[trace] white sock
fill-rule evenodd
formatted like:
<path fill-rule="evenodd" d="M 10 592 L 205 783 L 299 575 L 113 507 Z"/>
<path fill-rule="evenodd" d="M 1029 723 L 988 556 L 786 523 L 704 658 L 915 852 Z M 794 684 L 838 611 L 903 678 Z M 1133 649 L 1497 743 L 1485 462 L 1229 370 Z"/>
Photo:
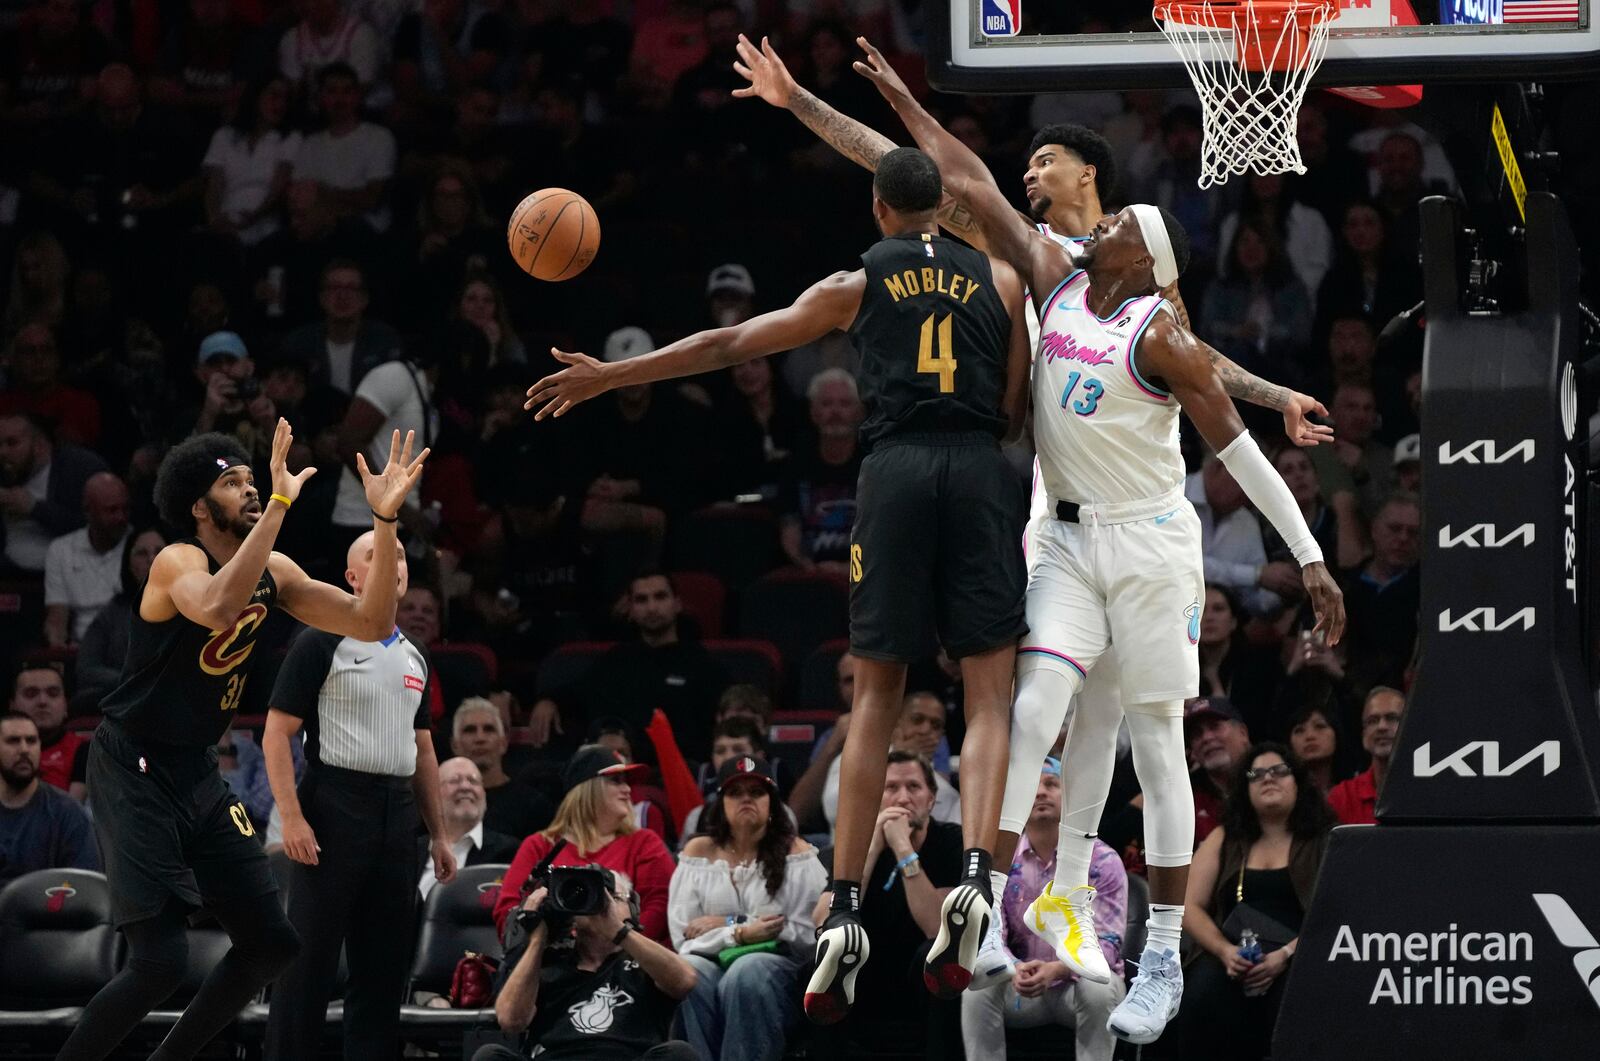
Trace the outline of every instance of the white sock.
<path fill-rule="evenodd" d="M 1056 897 L 1063 897 L 1075 888 L 1089 884 L 1089 873 L 1093 852 L 1094 836 L 1064 825 L 1059 829 L 1053 892 Z"/>
<path fill-rule="evenodd" d="M 1000 908 L 1008 883 L 1008 874 L 999 870 L 991 870 L 989 876 L 991 885 L 994 913 L 998 916 Z"/>
<path fill-rule="evenodd" d="M 1175 954 L 1179 951 L 1184 907 L 1180 905 L 1169 905 L 1152 903 L 1147 921 L 1147 935 L 1146 950 L 1159 953 L 1168 949 Z"/>

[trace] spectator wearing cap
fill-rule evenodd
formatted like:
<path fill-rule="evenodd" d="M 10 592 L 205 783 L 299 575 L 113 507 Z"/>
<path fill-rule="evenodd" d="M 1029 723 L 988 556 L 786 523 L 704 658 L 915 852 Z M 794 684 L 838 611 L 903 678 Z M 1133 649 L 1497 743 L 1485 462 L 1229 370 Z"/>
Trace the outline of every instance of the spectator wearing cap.
<path fill-rule="evenodd" d="M 366 316 L 371 302 L 365 269 L 352 259 L 334 258 L 321 269 L 318 299 L 322 320 L 293 329 L 282 339 L 279 356 L 308 364 L 312 380 L 326 384 L 348 396 L 374 367 L 401 357 L 401 339 L 390 325 Z"/>
<path fill-rule="evenodd" d="M 515 837 L 485 827 L 486 796 L 481 776 L 473 760 L 459 756 L 439 764 L 439 781 L 446 837 L 457 867 L 508 862 L 515 856 L 519 843 Z M 425 900 L 437 881 L 430 842 L 420 835 L 417 839 L 418 887 L 421 898 Z"/>
<path fill-rule="evenodd" d="M 56 437 L 75 444 L 94 447 L 101 441 L 101 411 L 99 401 L 88 392 L 66 384 L 62 379 L 60 353 L 56 329 L 42 321 L 33 321 L 23 325 L 12 338 L 0 363 L 5 368 L 5 386 L 0 388 L 0 414 L 23 413 L 31 415 L 52 426 Z"/>
<path fill-rule="evenodd" d="M 81 641 L 97 614 L 120 590 L 122 556 L 129 533 L 129 495 L 125 483 L 111 472 L 100 472 L 91 477 L 84 487 L 83 507 L 87 525 L 53 540 L 46 554 L 44 637 L 52 648 Z"/>
<path fill-rule="evenodd" d="M 1203 840 L 1222 819 L 1225 804 L 1231 793 L 1235 771 L 1241 758 L 1250 746 L 1249 728 L 1238 710 L 1225 696 L 1192 698 L 1186 705 L 1184 720 L 1191 764 L 1190 780 L 1194 796 L 1197 844 Z"/>
<path fill-rule="evenodd" d="M 736 263 L 726 263 L 713 269 L 708 276 L 706 293 L 708 302 L 708 313 L 714 327 L 733 327 L 755 316 L 755 286 L 750 272 L 746 266 Z"/>
<path fill-rule="evenodd" d="M 1405 696 L 1397 690 L 1386 686 L 1377 686 L 1368 693 L 1361 715 L 1361 738 L 1363 747 L 1372 758 L 1367 770 L 1334 786 L 1328 793 L 1328 801 L 1342 824 L 1375 824 L 1376 803 L 1384 784 L 1397 741 L 1399 729 L 1406 709 Z"/>
<path fill-rule="evenodd" d="M 765 760 L 746 755 L 726 759 L 717 771 L 717 794 L 704 819 L 703 834 L 690 840 L 672 877 L 667 910 L 672 944 L 698 972 L 698 981 L 681 1009 L 686 1039 L 711 1061 L 781 1061 L 785 1047 L 785 1030 L 798 1017 L 796 982 L 815 932 L 809 914 L 826 884 L 826 874 L 814 848 L 798 837 Z"/>
<path fill-rule="evenodd" d="M 101 868 L 89 820 L 82 806 L 53 785 L 41 783 L 39 774 L 40 742 L 38 730 L 31 717 L 10 711 L 0 716 L 0 884 L 38 869 L 69 867 L 93 870 Z"/>
<path fill-rule="evenodd" d="M 1395 444 L 1392 464 L 1396 490 L 1410 494 L 1420 494 L 1421 488 L 1422 460 L 1420 433 L 1412 433 L 1401 438 Z"/>
<path fill-rule="evenodd" d="M 195 376 L 204 391 L 201 403 L 185 435 L 190 436 L 215 431 L 233 436 L 246 448 L 259 485 L 266 485 L 271 452 L 271 442 L 278 416 L 274 403 L 261 390 L 255 363 L 245 342 L 235 331 L 218 331 L 205 336 L 198 346 Z"/>
<path fill-rule="evenodd" d="M 582 526 L 594 535 L 645 534 L 652 555 L 665 534 L 669 514 L 691 508 L 717 495 L 720 484 L 708 482 L 703 470 L 716 451 L 708 436 L 712 423 L 705 410 L 669 386 L 642 384 L 616 389 L 598 401 L 565 452 L 575 461 L 583 486 Z M 613 331 L 604 342 L 603 360 L 612 364 L 654 351 L 654 340 L 644 329 L 632 326 Z"/>
<path fill-rule="evenodd" d="M 83 492 L 89 478 L 108 469 L 99 455 L 74 445 L 54 443 L 41 421 L 22 413 L 0 414 L 0 547 L 0 569 L 36 575 L 43 572 L 51 540 L 84 526 Z"/>
<path fill-rule="evenodd" d="M 509 776 L 504 766 L 508 745 L 505 722 L 498 707 L 484 697 L 471 697 L 462 701 L 451 721 L 451 749 L 454 755 L 469 758 L 477 768 L 486 803 L 484 819 L 489 828 L 521 840 L 550 823 L 553 811 L 545 797 L 520 779 Z"/>
<path fill-rule="evenodd" d="M 565 794 L 549 827 L 524 839 L 503 881 L 493 909 L 495 924 L 504 938 L 511 912 L 519 905 L 530 871 L 549 854 L 558 839 L 568 841 L 552 863 L 556 866 L 598 865 L 629 877 L 639 897 L 639 928 L 646 936 L 661 943 L 668 941 L 667 906 L 674 857 L 656 832 L 636 828 L 629 781 L 645 769 L 642 765 L 625 763 L 615 751 L 597 744 L 580 747 L 561 774 Z"/>
<path fill-rule="evenodd" d="M 842 368 L 829 368 L 815 375 L 807 390 L 813 434 L 799 442 L 782 471 L 779 484 L 780 542 L 791 563 L 805 570 L 816 570 L 844 577 L 856 506 L 856 489 L 862 455 L 858 443 L 858 429 L 865 413 L 854 376 Z"/>
<path fill-rule="evenodd" d="M 1122 940 L 1127 924 L 1127 873 L 1116 853 L 1099 838 L 1093 841 L 1088 883 L 1095 889 L 1094 926 L 1113 977 L 1105 986 L 1080 979 L 1056 958 L 1053 946 L 1036 935 L 1026 921 L 1026 910 L 1054 877 L 1061 811 L 1060 761 L 1046 759 L 1033 806 L 1014 855 L 999 910 L 1002 947 L 994 962 L 980 958 L 973 985 L 962 997 L 962 1031 L 967 1057 L 1005 1060 L 1005 1029 L 1053 1025 L 1074 1030 L 1076 1061 L 1102 1061 L 1111 1057 L 1114 1043 L 1106 1021 L 1124 994 Z"/>

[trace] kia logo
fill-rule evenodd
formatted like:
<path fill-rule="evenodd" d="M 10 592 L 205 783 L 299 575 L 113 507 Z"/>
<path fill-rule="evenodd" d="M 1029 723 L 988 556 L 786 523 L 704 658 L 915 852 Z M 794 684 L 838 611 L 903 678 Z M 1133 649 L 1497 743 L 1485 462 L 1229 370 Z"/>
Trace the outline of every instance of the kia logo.
<path fill-rule="evenodd" d="M 1501 632 L 1518 625 L 1524 631 L 1532 630 L 1536 623 L 1536 610 L 1532 607 L 1525 607 L 1503 619 L 1499 618 L 1496 608 L 1491 607 L 1478 607 L 1465 612 L 1458 617 L 1452 617 L 1452 610 L 1447 608 L 1439 614 L 1439 632 L 1465 631 L 1470 632 Z"/>
<path fill-rule="evenodd" d="M 1453 533 L 1451 524 L 1447 524 L 1441 528 L 1439 535 L 1439 547 L 1447 549 L 1456 547 L 1475 548 L 1502 548 L 1520 538 L 1522 545 L 1531 547 L 1534 543 L 1535 524 L 1525 523 L 1501 535 L 1497 533 L 1497 527 L 1493 523 L 1472 525 L 1457 533 Z"/>
<path fill-rule="evenodd" d="M 1493 465 L 1505 463 L 1521 454 L 1523 464 L 1531 462 L 1535 456 L 1535 439 L 1526 439 L 1502 451 L 1494 440 L 1476 440 L 1453 450 L 1450 442 L 1442 443 L 1439 449 L 1439 464 L 1446 465 L 1462 462 L 1470 464 L 1488 464 Z"/>
<path fill-rule="evenodd" d="M 1560 767 L 1560 741 L 1549 740 L 1541 743 L 1519 758 L 1502 767 L 1500 760 L 1500 743 L 1496 741 L 1472 741 L 1437 761 L 1431 760 L 1431 742 L 1426 742 L 1416 749 L 1413 756 L 1413 768 L 1416 776 L 1422 778 L 1433 777 L 1448 770 L 1459 777 L 1509 777 L 1536 760 L 1543 760 L 1543 776 L 1548 776 Z M 1481 766 L 1476 770 L 1469 760 L 1475 758 Z"/>

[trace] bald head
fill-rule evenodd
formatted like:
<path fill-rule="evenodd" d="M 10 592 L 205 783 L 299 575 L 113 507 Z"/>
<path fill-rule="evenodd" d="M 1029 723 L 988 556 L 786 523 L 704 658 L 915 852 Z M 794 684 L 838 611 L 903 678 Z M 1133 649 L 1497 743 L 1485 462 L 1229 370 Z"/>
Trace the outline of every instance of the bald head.
<path fill-rule="evenodd" d="M 96 79 L 96 101 L 103 122 L 110 129 L 125 132 L 133 127 L 140 113 L 140 89 L 137 77 L 132 68 L 122 63 L 107 64 Z"/>
<path fill-rule="evenodd" d="M 129 491 L 120 478 L 110 472 L 100 472 L 90 477 L 83 490 L 82 500 L 89 536 L 97 547 L 104 549 L 120 541 L 128 526 L 129 514 Z"/>
<path fill-rule="evenodd" d="M 480 771 L 471 759 L 458 755 L 439 764 L 438 773 L 443 810 L 454 841 L 469 832 L 481 822 L 486 808 L 486 795 Z"/>
<path fill-rule="evenodd" d="M 375 543 L 375 531 L 366 531 L 353 542 L 347 552 L 347 569 L 344 575 L 357 597 L 362 594 L 373 558 Z M 408 570 L 404 550 L 396 547 L 397 598 L 404 595 L 408 587 Z"/>

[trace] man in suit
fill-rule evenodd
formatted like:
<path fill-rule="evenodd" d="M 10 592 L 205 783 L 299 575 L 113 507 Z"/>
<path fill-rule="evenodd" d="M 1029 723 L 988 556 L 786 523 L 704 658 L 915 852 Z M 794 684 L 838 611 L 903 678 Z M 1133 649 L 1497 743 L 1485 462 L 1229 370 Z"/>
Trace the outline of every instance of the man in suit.
<path fill-rule="evenodd" d="M 487 829 L 482 825 L 487 804 L 484 786 L 478 769 L 471 759 L 457 756 L 439 765 L 439 779 L 446 831 L 458 867 L 492 863 L 509 863 L 516 854 L 520 841 L 506 834 Z M 436 882 L 427 837 L 420 837 L 417 848 L 417 865 L 420 895 L 425 899 Z"/>
<path fill-rule="evenodd" d="M 41 575 L 49 545 L 52 539 L 83 527 L 85 519 L 82 501 L 85 484 L 94 474 L 109 470 L 103 460 L 93 452 L 73 445 L 56 445 L 39 421 L 23 412 L 0 415 L 0 540 L 3 544 L 0 569 Z"/>

